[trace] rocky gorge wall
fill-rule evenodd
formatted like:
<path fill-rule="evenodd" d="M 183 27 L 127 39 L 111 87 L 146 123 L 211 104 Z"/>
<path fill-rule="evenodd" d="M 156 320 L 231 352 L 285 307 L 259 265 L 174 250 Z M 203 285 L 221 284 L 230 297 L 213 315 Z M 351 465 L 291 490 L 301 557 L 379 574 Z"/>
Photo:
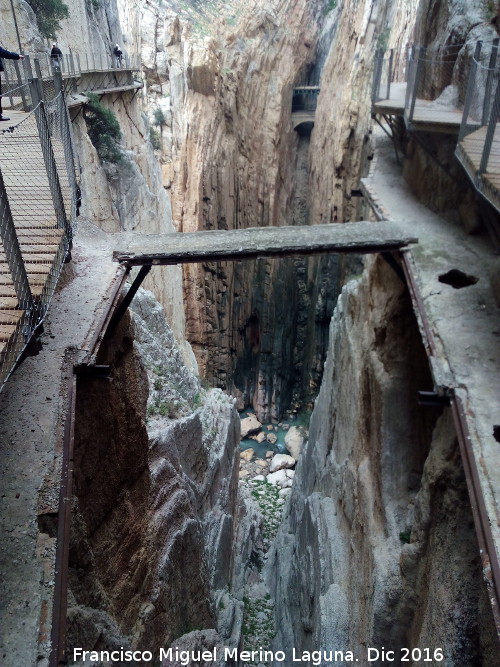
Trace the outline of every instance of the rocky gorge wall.
<path fill-rule="evenodd" d="M 235 519 L 238 514 L 236 445 L 239 440 L 239 420 L 232 401 L 219 390 L 204 391 L 193 373 L 182 364 L 182 357 L 160 307 L 151 293 L 142 291 L 135 297 L 132 322 L 123 322 L 98 359 L 112 367 L 112 380 L 79 379 L 77 391 L 74 480 L 75 499 L 73 504 L 67 646 L 70 650 L 75 647 L 115 649 L 122 646 L 155 653 L 181 636 L 198 628 L 220 628 L 229 644 L 234 623 L 239 637 L 239 603 L 226 593 L 232 578 Z M 224 623 L 217 623 L 217 602 L 224 595 Z"/>
<path fill-rule="evenodd" d="M 267 571 L 268 582 L 274 593 L 277 632 L 275 648 L 295 647 L 297 652 L 335 649 L 353 652 L 360 665 L 368 665 L 366 647 L 441 647 L 449 665 L 494 665 L 496 657 L 495 631 L 483 579 L 467 491 L 450 412 L 417 406 L 417 391 L 432 387 L 425 354 L 406 288 L 391 267 L 380 258 L 368 261 L 362 277 L 345 285 L 330 325 L 330 344 L 322 386 L 313 410 L 308 441 L 297 466 L 292 493 Z"/>
<path fill-rule="evenodd" d="M 307 156 L 297 163 L 299 138 L 292 128 L 290 115 L 293 84 L 313 60 L 315 44 L 324 9 L 324 2 L 255 2 L 251 9 L 240 2 L 228 3 L 235 16 L 207 26 L 207 34 L 200 36 L 198 24 L 189 26 L 149 3 L 145 4 L 150 47 L 146 52 L 146 82 L 151 116 L 155 110 L 163 120 L 160 126 L 163 181 L 171 197 L 174 222 L 178 230 L 225 229 L 267 225 L 297 224 L 305 220 L 295 212 L 296 171 L 307 176 Z M 272 262 L 263 260 L 251 263 L 216 263 L 184 268 L 184 289 L 186 304 L 186 334 L 196 354 L 201 373 L 214 385 L 232 390 L 240 399 L 240 406 L 252 404 L 262 418 L 276 416 L 292 403 L 299 406 L 317 385 L 322 361 L 325 324 L 331 313 L 333 302 L 325 296 L 324 283 L 335 281 L 335 262 L 301 261 Z M 125 22 L 134 23 L 127 12 Z M 307 182 L 298 188 L 307 192 Z"/>

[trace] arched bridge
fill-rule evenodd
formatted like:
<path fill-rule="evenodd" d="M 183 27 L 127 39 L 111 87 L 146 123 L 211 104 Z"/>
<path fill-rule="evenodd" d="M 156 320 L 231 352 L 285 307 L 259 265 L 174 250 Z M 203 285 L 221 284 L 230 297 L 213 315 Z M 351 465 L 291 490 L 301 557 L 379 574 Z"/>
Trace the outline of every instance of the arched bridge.
<path fill-rule="evenodd" d="M 311 131 L 314 125 L 317 102 L 317 98 L 320 90 L 319 86 L 305 86 L 294 87 L 292 102 L 292 120 L 293 128 L 298 131 L 308 133 Z"/>

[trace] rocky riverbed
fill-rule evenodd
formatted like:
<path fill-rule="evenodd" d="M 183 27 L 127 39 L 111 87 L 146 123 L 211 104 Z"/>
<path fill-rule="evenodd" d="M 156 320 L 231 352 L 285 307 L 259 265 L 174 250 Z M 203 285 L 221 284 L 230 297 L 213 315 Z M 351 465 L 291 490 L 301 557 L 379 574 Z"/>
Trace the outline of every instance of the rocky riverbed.
<path fill-rule="evenodd" d="M 244 413 L 241 421 L 242 451 L 240 452 L 239 475 L 240 494 L 247 508 L 247 515 L 253 515 L 258 523 L 260 537 L 256 541 L 251 556 L 243 593 L 244 617 L 242 626 L 243 644 L 245 650 L 254 651 L 269 649 L 276 633 L 274 617 L 274 601 L 267 585 L 265 573 L 268 553 L 273 543 L 282 519 L 282 515 L 293 484 L 296 463 L 307 437 L 307 429 L 302 425 L 291 426 L 288 422 L 262 425 L 253 413 Z M 247 662 L 244 667 L 261 667 L 269 663 Z M 294 457 L 285 451 L 294 453 Z"/>

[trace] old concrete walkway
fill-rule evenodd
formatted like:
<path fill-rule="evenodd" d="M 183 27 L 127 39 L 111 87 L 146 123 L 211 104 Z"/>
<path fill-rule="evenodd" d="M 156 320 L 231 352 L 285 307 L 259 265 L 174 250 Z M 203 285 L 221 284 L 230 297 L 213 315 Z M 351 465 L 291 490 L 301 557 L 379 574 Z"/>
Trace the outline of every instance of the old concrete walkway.
<path fill-rule="evenodd" d="M 421 308 L 428 321 L 428 332 L 423 331 L 423 338 L 432 337 L 435 346 L 430 358 L 435 384 L 452 387 L 464 408 L 463 416 L 469 436 L 470 461 L 464 461 L 464 468 L 470 484 L 478 490 L 476 508 L 471 501 L 475 518 L 482 522 L 480 529 L 491 547 L 482 545 L 478 535 L 486 579 L 493 583 L 489 592 L 499 597 L 498 564 L 500 553 L 500 447 L 494 436 L 494 427 L 500 424 L 500 409 L 498 385 L 500 374 L 500 311 L 495 301 L 491 280 L 498 258 L 487 239 L 468 235 L 457 225 L 451 224 L 426 208 L 415 198 L 402 178 L 401 168 L 395 163 L 391 141 L 380 132 L 377 138 L 376 158 L 372 164 L 370 176 L 361 184 L 379 216 L 398 219 L 401 230 L 411 231 L 418 228 L 419 244 L 409 252 L 412 269 L 421 298 Z M 440 281 L 440 277 L 452 270 L 461 271 L 477 281 L 457 289 Z"/>
<path fill-rule="evenodd" d="M 200 232 L 160 234 L 156 235 L 122 234 L 116 235 L 114 259 L 120 262 L 127 262 L 133 265 L 167 265 L 203 261 L 249 259 L 260 257 L 333 253 L 366 253 L 396 250 L 418 241 L 413 233 L 404 231 L 395 223 L 386 221 L 378 222 L 362 222 L 305 226 L 293 226 L 254 228 L 235 230 L 213 230 Z"/>

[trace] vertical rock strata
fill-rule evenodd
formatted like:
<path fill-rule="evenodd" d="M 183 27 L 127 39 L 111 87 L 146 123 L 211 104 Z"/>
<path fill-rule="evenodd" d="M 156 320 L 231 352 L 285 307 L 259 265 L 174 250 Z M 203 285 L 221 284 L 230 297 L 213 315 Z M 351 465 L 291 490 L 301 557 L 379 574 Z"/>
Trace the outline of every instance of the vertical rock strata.
<path fill-rule="evenodd" d="M 227 21 L 209 26 L 209 38 L 196 39 L 197 25 L 188 28 L 157 14 L 155 52 L 148 60 L 147 81 L 152 98 L 164 114 L 165 122 L 161 129 L 164 183 L 170 191 L 175 226 L 182 231 L 307 223 L 308 195 L 308 138 L 300 141 L 291 124 L 292 89 L 315 58 L 315 44 L 325 3 L 284 0 L 270 3 L 259 0 L 250 9 L 241 2 L 229 3 L 236 15 L 234 28 Z M 312 260 L 305 262 L 262 262 L 218 263 L 184 268 L 187 337 L 194 349 L 202 373 L 213 384 L 236 391 L 244 405 L 252 403 L 262 419 L 277 415 L 294 400 L 298 405 L 315 388 L 324 353 L 314 337 L 330 316 L 332 302 L 325 297 L 324 283 L 335 281 L 335 263 Z M 296 171 L 301 179 L 296 187 Z"/>
<path fill-rule="evenodd" d="M 274 645 L 306 650 L 352 650 L 360 665 L 367 665 L 366 646 L 386 646 L 396 650 L 403 646 L 441 647 L 451 665 L 494 665 L 494 628 L 483 583 L 471 512 L 450 414 L 417 405 L 417 391 L 431 387 L 427 364 L 408 294 L 396 274 L 381 258 L 369 261 L 361 279 L 345 285 L 331 323 L 330 344 L 322 385 L 311 419 L 309 441 L 300 458 L 285 521 L 276 541 L 274 560 L 269 570 L 269 583 L 274 586 L 278 633 Z"/>

